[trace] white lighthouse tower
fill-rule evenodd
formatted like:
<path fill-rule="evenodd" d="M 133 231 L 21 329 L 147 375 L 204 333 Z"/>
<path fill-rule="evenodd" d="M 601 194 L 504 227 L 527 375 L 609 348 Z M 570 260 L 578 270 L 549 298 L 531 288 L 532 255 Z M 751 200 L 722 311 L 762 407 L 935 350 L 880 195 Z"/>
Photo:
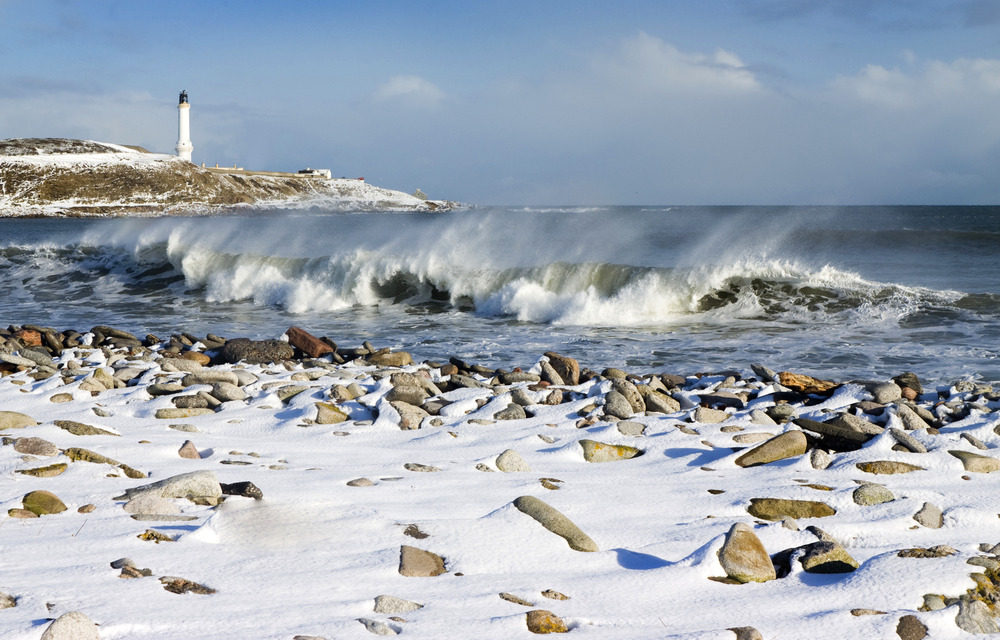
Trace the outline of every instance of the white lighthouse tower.
<path fill-rule="evenodd" d="M 190 140 L 190 132 L 189 105 L 187 92 L 185 90 L 180 93 L 178 107 L 178 123 L 179 135 L 176 147 L 177 156 L 190 162 L 193 149 L 193 145 Z"/>

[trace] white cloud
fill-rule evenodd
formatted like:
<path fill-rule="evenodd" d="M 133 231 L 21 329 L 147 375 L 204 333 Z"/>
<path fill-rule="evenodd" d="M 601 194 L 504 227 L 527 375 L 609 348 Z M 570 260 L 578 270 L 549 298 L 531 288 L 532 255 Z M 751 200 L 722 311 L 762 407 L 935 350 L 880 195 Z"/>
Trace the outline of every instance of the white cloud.
<path fill-rule="evenodd" d="M 445 93 L 438 87 L 432 83 L 418 76 L 412 75 L 398 75 L 392 77 L 375 91 L 374 98 L 377 102 L 388 103 L 399 103 L 426 108 L 435 108 L 445 99 Z"/>
<path fill-rule="evenodd" d="M 711 54 L 683 52 L 660 39 L 641 32 L 636 36 L 625 40 L 616 53 L 594 63 L 598 73 L 616 84 L 625 84 L 635 89 L 668 93 L 717 91 L 742 92 L 755 90 L 761 88 L 753 72 L 733 53 L 720 49 Z"/>
<path fill-rule="evenodd" d="M 951 62 L 931 61 L 914 71 L 908 72 L 896 68 L 890 69 L 877 65 L 868 65 L 855 76 L 837 78 L 832 84 L 833 88 L 864 102 L 894 109 L 915 108 L 936 103 L 943 103 L 955 105 L 971 100 L 990 99 L 1000 93 L 1000 59 L 970 59 L 962 58 Z"/>

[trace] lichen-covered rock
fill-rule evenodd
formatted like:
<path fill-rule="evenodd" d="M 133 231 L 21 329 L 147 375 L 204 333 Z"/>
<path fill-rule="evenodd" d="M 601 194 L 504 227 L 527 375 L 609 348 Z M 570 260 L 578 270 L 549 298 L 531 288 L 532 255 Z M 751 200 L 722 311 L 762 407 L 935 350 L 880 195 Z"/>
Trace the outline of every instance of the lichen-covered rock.
<path fill-rule="evenodd" d="M 30 476 L 43 478 L 50 477 L 54 477 L 62 474 L 69 466 L 65 463 L 56 463 L 48 466 L 19 470 L 17 470 L 17 473 Z"/>
<path fill-rule="evenodd" d="M 56 495 L 48 491 L 42 490 L 36 490 L 25 495 L 22 499 L 23 508 L 39 516 L 59 513 L 64 511 L 68 508 Z"/>
<path fill-rule="evenodd" d="M 640 449 L 626 445 L 616 445 L 604 443 L 588 439 L 583 439 L 578 442 L 583 449 L 584 459 L 588 462 L 599 463 L 630 459 L 642 455 L 643 451 Z"/>
<path fill-rule="evenodd" d="M 563 620 L 550 611 L 544 610 L 533 610 L 526 613 L 526 623 L 529 631 L 536 634 L 561 633 L 567 633 L 568 629 Z"/>
<path fill-rule="evenodd" d="M 87 424 L 69 420 L 57 420 L 53 422 L 58 427 L 74 435 L 80 436 L 97 435 L 102 435 L 119 436 L 119 434 Z"/>
<path fill-rule="evenodd" d="M 336 405 L 328 402 L 316 402 L 315 405 L 317 409 L 317 415 L 315 419 L 316 424 L 324 425 L 327 424 L 337 424 L 348 420 L 349 416 Z"/>
<path fill-rule="evenodd" d="M 728 577 L 741 583 L 756 582 L 763 582 L 775 579 L 776 575 L 775 569 L 765 548 L 750 526 L 743 523 L 735 523 L 727 534 L 724 544 L 718 553 L 719 561 Z"/>

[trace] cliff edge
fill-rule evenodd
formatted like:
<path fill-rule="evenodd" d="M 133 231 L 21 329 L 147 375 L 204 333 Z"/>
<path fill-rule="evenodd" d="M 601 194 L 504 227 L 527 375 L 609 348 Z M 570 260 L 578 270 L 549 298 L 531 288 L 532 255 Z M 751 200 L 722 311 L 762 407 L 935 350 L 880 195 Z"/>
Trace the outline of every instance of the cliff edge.
<path fill-rule="evenodd" d="M 195 215 L 241 208 L 265 209 L 322 207 L 327 209 L 432 211 L 453 208 L 455 203 L 422 199 L 402 192 L 376 187 L 359 180 L 267 175 L 244 172 L 225 173 L 200 167 L 171 155 L 151 153 L 141 148 L 91 141 L 64 139 L 0 139 L 0 217 L 39 216 Z"/>

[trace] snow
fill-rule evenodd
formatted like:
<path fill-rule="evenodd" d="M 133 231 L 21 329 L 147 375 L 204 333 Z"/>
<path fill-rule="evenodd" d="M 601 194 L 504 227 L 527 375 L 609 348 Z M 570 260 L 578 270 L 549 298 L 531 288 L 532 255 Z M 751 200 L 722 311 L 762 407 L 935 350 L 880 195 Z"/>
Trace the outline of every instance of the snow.
<path fill-rule="evenodd" d="M 969 637 L 954 624 L 957 607 L 918 613 L 924 593 L 958 596 L 973 586 L 966 560 L 979 554 L 979 544 L 1000 542 L 994 475 L 967 473 L 947 449 L 972 449 L 959 434 L 972 431 L 996 453 L 998 414 L 982 413 L 939 435 L 910 432 L 931 450 L 926 455 L 897 452 L 886 434 L 857 452 L 835 453 L 832 467 L 814 470 L 807 455 L 752 468 L 737 467 L 738 448 L 726 426 L 777 433 L 793 425 L 762 427 L 749 422 L 749 408 L 723 424 L 686 424 L 688 412 L 633 417 L 647 427 L 644 437 L 625 437 L 608 420 L 578 429 L 579 412 L 598 401 L 604 389 L 596 381 L 565 389 L 574 399 L 555 406 L 533 405 L 531 418 L 476 425 L 470 418 L 487 418 L 493 409 L 475 407 L 484 390 L 453 391 L 446 397 L 456 401 L 437 426 L 401 431 L 387 411 L 375 421 L 372 410 L 390 388 L 377 368 L 351 365 L 321 369 L 248 366 L 261 379 L 246 387 L 248 401 L 225 403 L 216 414 L 175 420 L 155 419 L 156 409 L 173 407 L 169 396 L 151 397 L 145 389 L 150 383 L 177 380 L 184 374 L 163 372 L 158 361 L 126 363 L 147 370 L 134 385 L 94 395 L 56 377 L 35 381 L 22 372 L 0 379 L 0 409 L 34 416 L 40 425 L 3 432 L 9 438 L 40 437 L 65 447 L 86 447 L 150 474 L 146 479 L 128 479 L 109 466 L 75 461 L 57 478 L 33 478 L 14 471 L 69 460 L 64 456 L 26 461 L 10 446 L 0 447 L 0 507 L 19 508 L 23 494 L 38 489 L 53 491 L 70 509 L 60 514 L 0 521 L 0 590 L 18 598 L 17 607 L 0 611 L 1 636 L 10 640 L 36 640 L 49 619 L 77 609 L 98 623 L 101 639 L 250 638 L 289 640 L 297 634 L 337 638 L 369 638 L 360 617 L 381 621 L 408 638 L 526 638 L 525 607 L 499 598 L 506 591 L 563 617 L 572 637 L 734 639 L 729 627 L 754 626 L 767 638 L 893 638 L 900 615 L 916 614 L 936 639 Z M 853 574 L 806 574 L 795 562 L 789 576 L 761 584 L 732 585 L 708 579 L 725 575 L 716 557 L 727 531 L 736 521 L 750 524 L 770 554 L 817 540 L 804 527 L 815 524 L 838 540 L 861 565 Z M 263 501 L 231 496 L 218 508 L 173 500 L 190 521 L 135 521 L 115 497 L 127 489 L 198 469 L 214 471 L 223 484 L 249 480 L 263 490 Z M 800 531 L 756 520 L 745 511 L 754 496 L 821 500 L 838 510 L 834 517 L 799 521 Z M 510 504 L 520 495 L 535 495 L 566 515 L 599 545 L 598 553 L 579 553 Z M 333 385 L 358 383 L 368 395 L 341 405 L 353 420 L 335 425 L 307 425 Z M 448 573 L 434 577 L 402 577 L 397 570 L 401 545 L 412 545 L 444 556 Z M 641 447 L 643 456 L 599 465 L 584 461 L 578 442 L 582 438 Z M 856 461 L 894 459 L 920 464 L 928 471 L 877 477 L 859 472 Z M 850 496 L 861 480 L 884 483 L 897 500 L 872 507 L 857 506 Z M 396 619 L 373 612 L 374 598 L 384 593 L 425 605 Z M 509 473 L 478 471 L 507 449 L 516 450 L 534 471 Z M 159 576 L 180 576 L 218 590 L 211 596 L 165 592 Z M 945 510 L 943 529 L 922 528 L 911 518 L 926 500 Z M 115 431 L 122 436 L 74 436 L 54 425 L 54 420 L 74 420 Z M 950 544 L 959 554 L 933 559 L 898 558 L 899 549 Z M 125 556 L 154 576 L 124 580 L 108 564 Z M 59 363 L 109 364 L 99 350 L 65 353 Z M 862 386 L 848 385 L 825 404 L 838 407 L 865 398 Z M 285 404 L 278 398 L 276 382 L 310 387 Z M 150 527 L 177 539 L 157 544 L 136 538 Z M 205 457 L 182 460 L 176 451 L 190 438 Z M 410 461 L 435 466 L 440 472 L 424 473 L 403 469 Z M 350 487 L 345 483 L 361 476 L 375 481 L 372 487 Z M 429 536 L 419 540 L 403 533 L 412 523 Z M 819 419 L 823 406 L 802 408 L 802 417 Z M 553 601 L 540 595 L 549 588 L 571 597 Z M 543 488 L 539 478 L 562 480 L 557 491 Z M 53 394 L 72 392 L 73 402 L 53 403 Z M 178 422 L 197 426 L 194 434 L 169 428 Z M 886 614 L 853 616 L 857 608 L 878 609 Z M 426 370 L 440 382 L 439 370 L 413 365 L 408 371 Z M 511 396 L 502 393 L 491 405 L 505 406 Z M 77 513 L 84 504 L 97 505 L 92 513 Z M 693 436 L 677 428 L 685 424 L 699 432 Z"/>

